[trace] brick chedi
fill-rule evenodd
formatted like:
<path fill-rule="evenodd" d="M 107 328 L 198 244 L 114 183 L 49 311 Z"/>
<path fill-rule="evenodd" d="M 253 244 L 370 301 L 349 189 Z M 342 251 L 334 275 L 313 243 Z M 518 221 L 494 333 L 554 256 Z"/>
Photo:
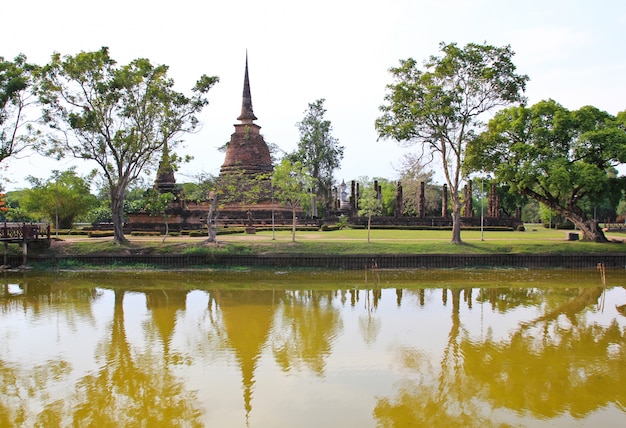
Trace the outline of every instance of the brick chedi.
<path fill-rule="evenodd" d="M 246 56 L 246 62 L 244 80 L 242 107 L 240 116 L 236 119 L 242 123 L 235 124 L 235 132 L 232 134 L 226 150 L 225 159 L 220 171 L 220 178 L 234 173 L 248 175 L 267 174 L 273 172 L 273 167 L 269 149 L 260 132 L 261 127 L 253 123 L 257 118 L 254 114 L 252 104 L 248 71 L 248 61 Z"/>
<path fill-rule="evenodd" d="M 174 169 L 172 165 L 167 142 L 165 142 L 162 151 L 162 157 L 158 167 L 157 174 L 154 187 L 161 193 L 165 193 L 169 192 L 175 194 L 177 193 L 176 178 L 175 180 Z"/>
<path fill-rule="evenodd" d="M 248 60 L 246 56 L 241 113 L 237 119 L 241 122 L 235 125 L 235 131 L 232 135 L 226 149 L 225 158 L 221 168 L 218 183 L 219 190 L 220 219 L 237 220 L 245 218 L 248 224 L 267 224 L 272 217 L 281 220 L 291 218 L 290 208 L 281 206 L 273 200 L 270 176 L 273 172 L 273 165 L 269 149 L 260 132 L 261 127 L 253 122 L 258 119 L 253 112 L 248 69 Z"/>

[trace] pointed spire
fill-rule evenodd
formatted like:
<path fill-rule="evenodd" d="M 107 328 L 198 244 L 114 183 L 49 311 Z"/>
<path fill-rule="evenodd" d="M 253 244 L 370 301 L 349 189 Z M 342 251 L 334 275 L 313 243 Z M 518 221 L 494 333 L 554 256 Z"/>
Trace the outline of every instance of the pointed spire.
<path fill-rule="evenodd" d="M 162 193 L 173 192 L 176 186 L 176 180 L 174 175 L 174 171 L 167 141 L 165 141 L 162 150 L 162 157 L 158 167 L 156 180 L 155 181 L 155 187 Z"/>
<path fill-rule="evenodd" d="M 246 58 L 245 71 L 243 93 L 242 106 L 241 115 L 236 119 L 245 124 L 249 124 L 258 118 L 253 113 L 249 81 L 248 70 L 248 56 L 246 50 Z"/>

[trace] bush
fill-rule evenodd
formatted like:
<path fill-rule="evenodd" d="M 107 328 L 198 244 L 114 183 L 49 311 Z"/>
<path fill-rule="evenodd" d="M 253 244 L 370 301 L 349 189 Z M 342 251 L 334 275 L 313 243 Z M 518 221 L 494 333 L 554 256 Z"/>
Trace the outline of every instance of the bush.
<path fill-rule="evenodd" d="M 160 232 L 156 231 L 132 231 L 131 234 L 131 236 L 160 236 L 161 234 Z"/>
<path fill-rule="evenodd" d="M 80 229 L 81 230 L 71 230 L 67 233 L 71 236 L 74 235 L 74 236 L 78 235 L 82 235 L 86 236 L 89 235 L 90 232 L 89 231 Z"/>
<path fill-rule="evenodd" d="M 93 238 L 109 237 L 113 237 L 115 232 L 111 231 L 99 231 L 95 230 L 93 231 L 89 231 L 88 233 L 88 237 Z"/>
<path fill-rule="evenodd" d="M 339 230 L 343 229 L 348 227 L 349 223 L 349 218 L 346 216 L 342 214 L 339 218 L 336 225 Z"/>
<path fill-rule="evenodd" d="M 564 222 L 563 222 L 556 225 L 556 229 L 563 230 L 574 230 L 575 228 L 574 224 L 572 222 L 568 221 Z"/>

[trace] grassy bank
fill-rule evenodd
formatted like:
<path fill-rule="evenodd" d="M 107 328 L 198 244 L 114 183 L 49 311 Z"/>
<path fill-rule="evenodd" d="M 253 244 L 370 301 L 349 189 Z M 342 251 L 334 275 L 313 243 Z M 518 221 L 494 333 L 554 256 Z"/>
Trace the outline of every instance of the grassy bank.
<path fill-rule="evenodd" d="M 540 226 L 534 227 L 530 226 L 526 232 L 480 231 L 462 231 L 463 245 L 450 244 L 451 231 L 407 230 L 372 230 L 368 244 L 366 230 L 345 230 L 321 232 L 297 232 L 295 243 L 291 242 L 291 232 L 278 231 L 274 234 L 270 231 L 249 235 L 245 234 L 219 235 L 217 244 L 206 243 L 204 237 L 168 237 L 163 244 L 162 237 L 129 237 L 129 244 L 116 245 L 111 238 L 90 238 L 61 235 L 59 241 L 54 242 L 48 252 L 67 255 L 92 254 L 282 254 L 314 254 L 335 255 L 358 254 L 476 254 L 531 253 L 581 253 L 626 252 L 626 244 L 611 243 L 603 244 L 566 240 L 566 231 L 546 229 Z M 626 236 L 615 235 L 608 237 L 622 241 Z"/>

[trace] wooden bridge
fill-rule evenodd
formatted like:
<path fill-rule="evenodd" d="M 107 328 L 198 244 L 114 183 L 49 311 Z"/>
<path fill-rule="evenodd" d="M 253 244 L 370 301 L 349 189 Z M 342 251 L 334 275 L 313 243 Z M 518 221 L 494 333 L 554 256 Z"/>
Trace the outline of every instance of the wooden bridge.
<path fill-rule="evenodd" d="M 41 223 L 12 223 L 4 222 L 0 227 L 0 241 L 4 243 L 4 263 L 0 268 L 4 269 L 8 268 L 7 262 L 8 252 L 8 243 L 15 243 L 22 244 L 23 253 L 22 258 L 22 266 L 26 266 L 28 250 L 28 245 L 32 243 L 44 243 L 49 245 L 50 241 L 50 225 Z"/>

